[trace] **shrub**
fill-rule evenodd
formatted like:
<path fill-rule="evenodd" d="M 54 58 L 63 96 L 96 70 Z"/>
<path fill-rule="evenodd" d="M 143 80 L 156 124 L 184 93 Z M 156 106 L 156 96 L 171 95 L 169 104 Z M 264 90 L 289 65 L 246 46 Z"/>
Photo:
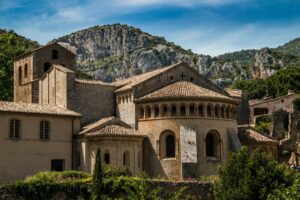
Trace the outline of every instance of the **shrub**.
<path fill-rule="evenodd" d="M 91 177 L 91 175 L 87 173 L 79 171 L 70 171 L 56 172 L 52 172 L 46 171 L 44 172 L 40 172 L 32 176 L 27 177 L 25 180 L 25 182 L 33 182 L 42 181 L 40 182 L 54 183 L 63 182 L 75 180 L 80 180 L 84 179 L 85 180 L 89 180 Z"/>
<path fill-rule="evenodd" d="M 95 200 L 101 200 L 102 191 L 103 183 L 103 174 L 101 162 L 101 157 L 100 150 L 98 147 L 96 155 L 96 159 L 94 167 L 93 182 L 93 195 Z"/>
<path fill-rule="evenodd" d="M 229 200 L 240 200 L 245 199 L 265 200 L 271 194 L 278 190 L 291 186 L 293 180 L 291 172 L 287 167 L 279 164 L 269 156 L 264 153 L 257 151 L 250 153 L 245 146 L 238 152 L 229 154 L 228 159 L 226 162 L 225 166 L 219 169 L 219 178 L 215 185 L 214 191 L 216 199 Z"/>
<path fill-rule="evenodd" d="M 104 165 L 103 168 L 103 177 L 106 178 L 116 177 L 123 176 L 130 176 L 132 175 L 128 167 L 124 166 L 117 167 L 112 165 Z"/>

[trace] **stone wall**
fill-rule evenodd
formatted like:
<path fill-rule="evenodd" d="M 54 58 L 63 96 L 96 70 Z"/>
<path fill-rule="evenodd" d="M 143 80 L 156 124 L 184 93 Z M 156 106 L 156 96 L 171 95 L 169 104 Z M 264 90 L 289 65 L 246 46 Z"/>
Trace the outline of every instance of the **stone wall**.
<path fill-rule="evenodd" d="M 117 101 L 116 114 L 120 119 L 133 127 L 135 127 L 136 123 L 136 107 L 133 101 L 133 96 L 131 92 L 123 94 L 117 94 L 116 97 Z"/>

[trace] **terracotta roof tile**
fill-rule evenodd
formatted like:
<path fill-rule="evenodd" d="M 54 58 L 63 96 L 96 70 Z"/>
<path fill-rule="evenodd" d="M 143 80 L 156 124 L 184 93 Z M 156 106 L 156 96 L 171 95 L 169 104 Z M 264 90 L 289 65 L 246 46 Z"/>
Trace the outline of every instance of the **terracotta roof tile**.
<path fill-rule="evenodd" d="M 115 87 L 113 84 L 104 82 L 97 80 L 93 80 L 79 79 L 75 79 L 75 82 L 83 84 L 88 84 L 97 85 L 110 86 Z"/>
<path fill-rule="evenodd" d="M 42 114 L 53 115 L 70 116 L 74 116 L 78 117 L 81 116 L 80 114 L 75 112 L 71 110 L 66 109 L 53 105 L 43 105 L 31 103 L 16 102 L 0 101 L 0 112 L 8 112 L 23 113 Z"/>
<path fill-rule="evenodd" d="M 185 81 L 178 81 L 178 82 L 171 84 L 153 92 L 138 99 L 136 100 L 139 101 L 147 101 L 160 99 L 160 100 L 164 99 L 169 100 L 174 99 L 191 98 L 212 99 L 220 99 L 232 101 L 237 101 L 227 96 L 223 95 L 214 91 L 208 89 L 197 85 L 193 83 Z"/>
<path fill-rule="evenodd" d="M 279 142 L 271 137 L 264 135 L 258 131 L 258 130 L 253 127 L 248 126 L 246 127 L 239 127 L 238 130 L 238 136 L 242 144 L 248 144 L 265 143 L 276 144 Z"/>
<path fill-rule="evenodd" d="M 116 125 L 108 125 L 100 129 L 93 132 L 88 133 L 87 132 L 86 137 L 105 136 L 131 136 L 140 137 L 144 137 L 146 136 L 142 134 L 135 130 L 136 129 L 130 128 L 126 128 L 122 126 Z"/>

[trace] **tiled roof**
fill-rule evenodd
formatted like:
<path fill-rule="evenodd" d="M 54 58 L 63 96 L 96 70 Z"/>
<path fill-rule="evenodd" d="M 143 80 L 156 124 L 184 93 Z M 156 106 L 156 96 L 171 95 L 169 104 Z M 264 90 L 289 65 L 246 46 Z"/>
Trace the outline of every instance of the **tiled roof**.
<path fill-rule="evenodd" d="M 136 100 L 139 101 L 147 101 L 160 99 L 161 100 L 179 99 L 186 98 L 191 98 L 212 99 L 220 99 L 232 101 L 237 101 L 229 97 L 216 92 L 203 87 L 197 85 L 193 83 L 185 81 L 178 81 L 153 92 L 138 99 Z"/>
<path fill-rule="evenodd" d="M 78 117 L 81 116 L 80 114 L 73 111 L 72 110 L 64 109 L 60 107 L 53 105 L 43 105 L 31 103 L 13 102 L 4 101 L 0 101 L 0 112 L 9 112 L 22 113 L 41 114 L 53 115 L 70 116 L 74 116 Z"/>
<path fill-rule="evenodd" d="M 85 134 L 86 137 L 106 136 L 131 136 L 140 137 L 144 137 L 146 136 L 142 134 L 135 130 L 136 129 L 130 128 L 126 128 L 122 126 L 118 125 L 108 125 L 98 130 Z"/>
<path fill-rule="evenodd" d="M 67 73 L 76 73 L 74 71 L 70 69 L 58 64 L 54 64 L 52 67 L 60 70 Z"/>
<path fill-rule="evenodd" d="M 144 73 L 140 75 L 135 76 L 125 79 L 120 80 L 112 83 L 113 84 L 119 88 L 115 91 L 117 92 L 124 91 L 130 89 L 134 86 L 155 76 L 173 67 L 183 64 L 184 63 L 180 62 L 169 66 L 158 69 L 150 72 Z"/>
<path fill-rule="evenodd" d="M 114 116 L 112 116 L 108 117 L 102 118 L 98 120 L 86 125 L 87 126 L 82 127 L 82 129 L 79 134 L 84 134 L 94 130 L 94 129 L 98 128 L 98 129 L 103 127 L 104 126 L 108 124 L 122 122 L 122 121 Z"/>
<path fill-rule="evenodd" d="M 242 97 L 242 92 L 243 94 L 242 90 L 239 89 L 225 88 L 225 90 L 231 97 L 240 98 Z"/>
<path fill-rule="evenodd" d="M 114 85 L 110 83 L 106 83 L 98 80 L 93 80 L 79 79 L 75 79 L 75 82 L 83 84 L 87 84 L 98 85 L 110 86 L 115 87 Z"/>
<path fill-rule="evenodd" d="M 252 144 L 263 143 L 276 144 L 279 142 L 271 137 L 264 135 L 257 130 L 253 127 L 248 126 L 246 127 L 239 127 L 238 130 L 238 136 L 242 144 Z"/>

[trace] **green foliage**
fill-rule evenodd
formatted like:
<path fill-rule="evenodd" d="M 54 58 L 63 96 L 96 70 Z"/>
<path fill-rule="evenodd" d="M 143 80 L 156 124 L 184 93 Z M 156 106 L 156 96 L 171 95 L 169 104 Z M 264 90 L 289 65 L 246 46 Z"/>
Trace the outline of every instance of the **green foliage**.
<path fill-rule="evenodd" d="M 300 174 L 298 173 L 296 174 L 294 174 L 294 181 L 292 185 L 288 187 L 281 190 L 279 189 L 275 190 L 272 194 L 269 195 L 267 200 L 280 200 L 284 199 L 293 200 L 299 200 L 300 194 Z"/>
<path fill-rule="evenodd" d="M 249 63 L 254 59 L 255 55 L 257 52 L 257 50 L 243 50 L 234 52 L 228 53 L 226 53 L 216 57 L 216 60 L 222 63 L 223 62 L 227 62 L 238 61 L 242 62 Z"/>
<path fill-rule="evenodd" d="M 143 200 L 156 200 L 161 199 L 159 196 L 160 190 L 151 189 L 148 184 L 145 180 L 141 180 L 138 182 L 131 182 L 134 184 L 130 185 L 125 185 L 124 188 L 128 200 L 134 200 L 138 199 Z"/>
<path fill-rule="evenodd" d="M 101 199 L 103 184 L 103 175 L 101 159 L 100 149 L 98 147 L 96 154 L 96 159 L 94 167 L 93 182 L 93 195 L 95 200 L 99 200 Z"/>
<path fill-rule="evenodd" d="M 0 86 L 1 90 L 0 95 L 0 100 L 12 100 L 13 96 L 13 59 L 18 56 L 33 48 L 37 48 L 39 45 L 38 43 L 25 38 L 19 35 L 12 31 L 0 30 Z"/>
<path fill-rule="evenodd" d="M 226 162 L 225 166 L 219 169 L 219 180 L 216 182 L 214 190 L 215 195 L 215 199 L 230 200 L 249 200 L 247 199 L 263 200 L 267 199 L 268 195 L 273 194 L 276 190 L 281 190 L 292 185 L 293 180 L 292 175 L 289 169 L 285 166 L 279 164 L 274 160 L 270 157 L 265 154 L 258 151 L 255 151 L 252 153 L 249 152 L 245 146 L 238 152 L 229 154 L 228 159 Z"/>
<path fill-rule="evenodd" d="M 232 88 L 240 89 L 248 91 L 249 99 L 258 99 L 271 96 L 272 97 L 276 97 L 288 94 L 288 90 L 300 91 L 300 65 L 296 67 L 288 67 L 284 69 L 280 70 L 269 77 L 265 79 L 242 80 L 236 81 L 232 86 Z"/>
<path fill-rule="evenodd" d="M 103 176 L 104 178 L 108 178 L 124 176 L 132 176 L 132 175 L 128 167 L 124 166 L 117 167 L 112 165 L 104 165 L 103 168 Z"/>
<path fill-rule="evenodd" d="M 258 116 L 256 119 L 256 121 L 255 128 L 261 132 L 267 134 L 269 134 L 271 125 L 272 125 L 272 121 L 270 117 L 271 116 L 265 115 L 261 116 Z"/>
<path fill-rule="evenodd" d="M 42 182 L 53 183 L 66 182 L 80 179 L 88 181 L 91 177 L 91 175 L 87 173 L 79 171 L 71 171 L 55 172 L 51 172 L 45 171 L 47 172 L 40 172 L 32 176 L 26 178 L 24 182 L 30 183 L 31 182 Z"/>

